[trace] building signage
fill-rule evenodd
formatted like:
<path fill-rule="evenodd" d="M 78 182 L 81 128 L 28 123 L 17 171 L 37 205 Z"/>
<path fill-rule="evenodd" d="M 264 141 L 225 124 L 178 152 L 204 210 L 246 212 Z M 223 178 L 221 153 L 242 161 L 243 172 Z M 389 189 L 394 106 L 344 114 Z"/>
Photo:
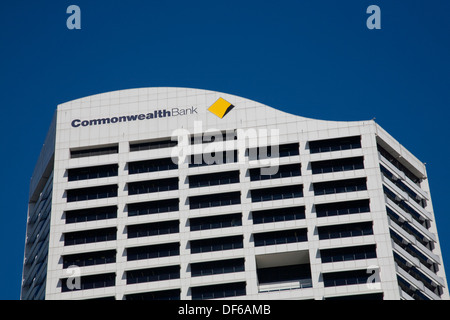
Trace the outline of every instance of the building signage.
<path fill-rule="evenodd" d="M 185 115 L 198 114 L 197 107 L 191 107 L 185 108 L 179 108 L 175 107 L 168 110 L 166 109 L 155 110 L 151 113 L 141 114 L 128 115 L 116 117 L 109 117 L 99 118 L 87 120 L 75 119 L 71 122 L 71 126 L 75 128 L 79 127 L 83 127 L 101 125 L 105 124 L 125 122 L 129 122 L 141 120 L 145 120 Z"/>

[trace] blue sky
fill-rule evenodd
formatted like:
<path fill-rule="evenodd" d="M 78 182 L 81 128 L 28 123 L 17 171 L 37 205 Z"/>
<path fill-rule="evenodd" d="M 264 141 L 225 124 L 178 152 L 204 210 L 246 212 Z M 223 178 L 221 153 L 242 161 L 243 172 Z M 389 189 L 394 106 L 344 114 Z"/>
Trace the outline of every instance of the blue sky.
<path fill-rule="evenodd" d="M 0 137 L 2 146 L 1 173 L 0 247 L 2 251 L 0 269 L 0 299 L 19 299 L 29 180 L 53 114 L 59 103 L 98 93 L 129 88 L 160 86 L 192 87 L 230 93 L 258 101 L 281 110 L 306 117 L 333 120 L 366 120 L 376 117 L 376 121 L 427 165 L 435 212 L 446 267 L 450 268 L 450 219 L 446 203 L 450 152 L 446 145 L 450 100 L 450 2 L 442 0 L 390 1 L 379 0 L 311 1 L 198 0 L 182 1 L 129 0 L 125 1 L 46 0 L 38 1 L 0 1 Z M 366 25 L 366 9 L 371 3 L 381 7 L 381 30 L 367 30 Z M 68 30 L 66 26 L 66 7 L 76 3 L 81 9 L 81 30 Z"/>

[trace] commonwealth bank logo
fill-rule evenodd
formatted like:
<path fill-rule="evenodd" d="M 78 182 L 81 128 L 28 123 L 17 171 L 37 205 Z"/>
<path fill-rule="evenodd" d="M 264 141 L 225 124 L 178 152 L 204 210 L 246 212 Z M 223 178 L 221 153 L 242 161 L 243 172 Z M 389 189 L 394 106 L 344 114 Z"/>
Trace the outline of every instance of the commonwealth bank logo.
<path fill-rule="evenodd" d="M 208 108 L 208 112 L 209 111 L 221 119 L 234 108 L 234 105 L 233 105 L 224 99 L 223 98 L 219 98 L 215 103 Z"/>

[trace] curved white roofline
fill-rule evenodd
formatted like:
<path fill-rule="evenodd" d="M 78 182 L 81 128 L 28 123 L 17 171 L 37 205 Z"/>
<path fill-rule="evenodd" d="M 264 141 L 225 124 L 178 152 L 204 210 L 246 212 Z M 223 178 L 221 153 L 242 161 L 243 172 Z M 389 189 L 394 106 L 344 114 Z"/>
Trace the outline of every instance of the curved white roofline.
<path fill-rule="evenodd" d="M 242 99 L 248 102 L 256 103 L 277 112 L 281 113 L 285 116 L 293 116 L 299 118 L 298 120 L 323 121 L 328 123 L 332 122 L 339 123 L 359 123 L 369 121 L 373 122 L 373 120 L 354 120 L 350 121 L 334 120 L 327 120 L 304 117 L 299 115 L 286 112 L 275 108 L 254 100 L 232 94 L 205 89 L 201 89 L 184 87 L 144 87 L 140 88 L 133 88 L 116 90 L 102 93 L 95 94 L 73 100 L 63 103 L 58 106 L 58 110 L 69 108 L 74 105 L 83 104 L 94 101 L 108 100 L 119 100 L 119 105 L 121 100 L 126 101 L 132 97 L 147 95 L 149 96 L 156 95 L 156 96 L 160 95 L 163 97 L 167 94 L 179 98 L 192 96 L 201 94 L 212 95 L 226 96 L 229 98 L 233 97 L 236 99 Z"/>

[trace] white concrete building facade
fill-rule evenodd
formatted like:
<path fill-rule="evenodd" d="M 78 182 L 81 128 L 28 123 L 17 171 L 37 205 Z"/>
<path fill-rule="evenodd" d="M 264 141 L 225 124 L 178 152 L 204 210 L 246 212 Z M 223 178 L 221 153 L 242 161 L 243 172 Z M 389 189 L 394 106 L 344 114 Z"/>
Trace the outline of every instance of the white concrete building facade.
<path fill-rule="evenodd" d="M 286 113 L 241 97 L 212 91 L 182 88 L 141 88 L 98 94 L 59 105 L 31 180 L 21 299 L 28 299 L 275 299 L 341 299 L 430 300 L 449 299 L 449 295 L 430 194 L 425 165 L 373 121 L 339 122 L 310 119 Z"/>

